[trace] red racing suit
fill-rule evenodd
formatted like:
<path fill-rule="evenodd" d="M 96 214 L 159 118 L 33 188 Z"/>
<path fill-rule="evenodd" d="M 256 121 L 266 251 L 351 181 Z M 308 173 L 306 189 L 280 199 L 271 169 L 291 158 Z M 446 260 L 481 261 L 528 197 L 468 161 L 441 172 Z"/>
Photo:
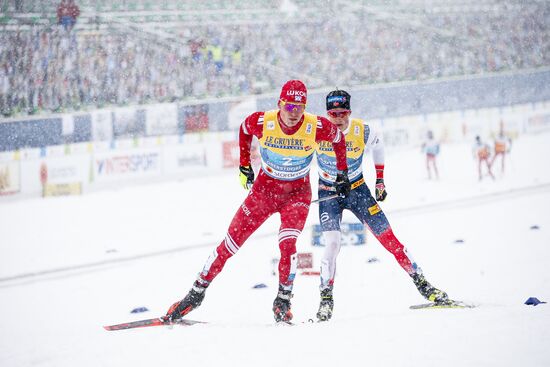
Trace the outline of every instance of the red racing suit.
<path fill-rule="evenodd" d="M 249 194 L 234 215 L 225 238 L 209 257 L 198 279 L 208 284 L 219 274 L 228 259 L 235 254 L 249 237 L 274 213 L 280 213 L 281 221 L 278 240 L 281 255 L 278 268 L 280 285 L 291 290 L 296 271 L 296 239 L 303 229 L 308 215 L 311 198 L 311 189 L 309 175 L 309 166 L 315 150 L 315 142 L 328 141 L 332 143 L 337 159 L 337 169 L 342 170 L 347 169 L 345 140 L 343 135 L 328 119 L 306 113 L 295 127 L 288 127 L 281 121 L 278 111 L 254 112 L 241 124 L 239 136 L 240 154 L 240 165 L 250 166 L 250 149 L 253 136 L 257 137 L 260 143 L 262 166 Z"/>

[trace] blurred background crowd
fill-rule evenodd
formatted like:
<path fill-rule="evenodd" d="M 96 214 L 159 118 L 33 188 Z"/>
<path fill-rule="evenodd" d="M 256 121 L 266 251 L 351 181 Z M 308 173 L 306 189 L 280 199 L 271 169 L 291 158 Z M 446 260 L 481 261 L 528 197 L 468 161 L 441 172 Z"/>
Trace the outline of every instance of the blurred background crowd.
<path fill-rule="evenodd" d="M 187 0 L 158 2 L 139 0 L 115 1 L 60 1 L 0 0 L 0 111 L 3 117 L 94 108 L 109 105 L 125 105 L 255 94 L 276 91 L 287 78 L 301 78 L 311 88 L 364 85 L 403 81 L 417 81 L 549 67 L 550 63 L 550 2 L 533 0 L 473 1 L 457 2 L 446 0 L 342 1 L 262 0 L 197 2 Z"/>

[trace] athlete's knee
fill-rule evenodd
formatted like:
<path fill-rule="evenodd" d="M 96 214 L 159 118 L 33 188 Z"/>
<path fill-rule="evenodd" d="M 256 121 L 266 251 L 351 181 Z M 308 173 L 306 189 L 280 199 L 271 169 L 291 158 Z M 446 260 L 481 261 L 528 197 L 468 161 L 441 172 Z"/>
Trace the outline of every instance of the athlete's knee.
<path fill-rule="evenodd" d="M 329 249 L 332 251 L 338 250 L 340 246 L 341 242 L 341 232 L 339 231 L 323 231 L 322 234 L 327 251 Z"/>
<path fill-rule="evenodd" d="M 390 224 L 385 215 L 379 208 L 378 203 L 373 207 L 373 211 L 378 210 L 375 214 L 367 216 L 365 219 L 365 224 L 367 224 L 369 228 L 372 232 L 377 238 L 381 236 L 387 236 L 387 233 L 392 231 Z M 370 213 L 370 207 L 369 210 Z"/>
<path fill-rule="evenodd" d="M 288 240 L 286 240 L 279 243 L 280 253 L 281 251 L 281 257 L 288 257 L 294 254 L 296 254 L 297 251 L 296 246 L 296 241 Z"/>
<path fill-rule="evenodd" d="M 301 232 L 300 230 L 293 228 L 282 228 L 279 233 L 279 245 L 281 252 L 290 253 L 296 253 L 296 243 L 297 239 Z"/>
<path fill-rule="evenodd" d="M 393 253 L 399 252 L 403 252 L 404 248 L 403 244 L 399 241 L 393 232 L 391 228 L 387 228 L 387 229 L 378 235 L 377 234 L 377 238 L 380 242 L 385 248 Z"/>

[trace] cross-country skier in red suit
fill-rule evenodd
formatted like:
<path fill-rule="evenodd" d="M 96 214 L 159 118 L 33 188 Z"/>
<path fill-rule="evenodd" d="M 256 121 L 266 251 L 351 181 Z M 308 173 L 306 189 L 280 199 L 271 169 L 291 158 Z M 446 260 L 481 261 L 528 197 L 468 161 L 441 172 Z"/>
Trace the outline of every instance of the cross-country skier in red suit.
<path fill-rule="evenodd" d="M 164 317 L 167 321 L 181 318 L 201 304 L 207 287 L 222 270 L 227 260 L 236 253 L 249 237 L 273 214 L 279 213 L 281 218 L 278 240 L 281 255 L 279 265 L 279 289 L 273 304 L 274 317 L 276 322 L 292 320 L 291 305 L 292 289 L 297 266 L 296 249 L 296 241 L 305 224 L 312 196 L 310 184 L 309 171 L 317 142 L 326 141 L 332 143 L 336 158 L 337 177 L 336 182 L 336 193 L 346 197 L 350 191 L 350 184 L 347 175 L 346 150 L 344 135 L 326 118 L 306 113 L 307 89 L 300 80 L 289 80 L 282 88 L 277 110 L 262 112 L 256 112 L 247 117 L 240 127 L 239 141 L 240 147 L 240 175 L 241 183 L 245 189 L 250 189 L 250 193 L 238 209 L 230 225 L 225 238 L 209 257 L 189 292 L 184 299 L 173 304 Z M 262 165 L 256 181 L 250 163 L 250 149 L 253 136 L 258 138 Z"/>

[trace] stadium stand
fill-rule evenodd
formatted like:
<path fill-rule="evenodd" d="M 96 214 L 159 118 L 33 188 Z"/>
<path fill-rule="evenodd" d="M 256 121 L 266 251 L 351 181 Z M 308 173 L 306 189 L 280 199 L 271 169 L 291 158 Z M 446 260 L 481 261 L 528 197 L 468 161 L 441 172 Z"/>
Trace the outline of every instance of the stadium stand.
<path fill-rule="evenodd" d="M 254 94 L 275 91 L 287 78 L 301 78 L 312 88 L 367 85 L 401 81 L 418 81 L 542 68 L 550 66 L 550 42 L 549 33 L 550 3 L 546 1 L 501 1 L 473 2 L 402 0 L 365 2 L 359 1 L 334 2 L 297 0 L 195 1 L 90 0 L 76 1 L 80 11 L 75 27 L 69 31 L 60 25 L 56 14 L 59 1 L 4 1 L 0 2 L 0 112 L 5 116 L 12 116 L 93 108 L 109 105 L 122 105 Z"/>

